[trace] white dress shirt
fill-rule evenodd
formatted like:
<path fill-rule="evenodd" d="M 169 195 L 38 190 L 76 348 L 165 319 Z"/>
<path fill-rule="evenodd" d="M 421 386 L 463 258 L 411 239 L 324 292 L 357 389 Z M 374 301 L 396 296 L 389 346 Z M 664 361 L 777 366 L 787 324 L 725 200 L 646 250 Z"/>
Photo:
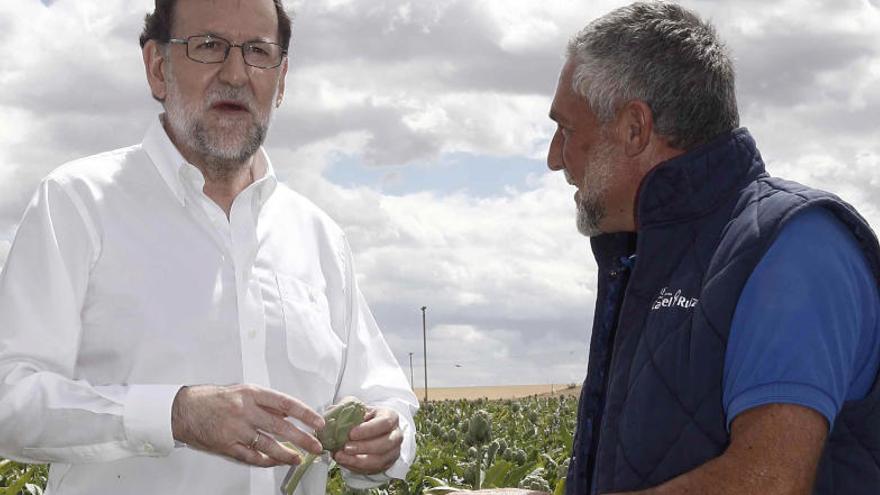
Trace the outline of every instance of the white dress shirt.
<path fill-rule="evenodd" d="M 369 477 L 345 473 L 350 486 L 365 488 L 405 474 L 415 455 L 413 415 L 418 405 L 403 372 L 385 342 L 357 286 L 350 250 L 342 230 L 313 204 L 278 181 L 262 148 L 258 156 L 265 172 L 235 198 L 229 217 L 203 193 L 204 176 L 181 156 L 157 119 L 141 144 L 71 162 L 55 170 L 43 182 L 26 211 L 0 277 L 0 456 L 24 462 L 51 462 L 47 495 L 145 494 L 276 495 L 287 468 L 257 468 L 174 444 L 169 411 L 181 385 L 249 383 L 274 389 L 302 400 L 319 412 L 348 394 L 397 411 L 404 436 L 401 458 L 385 474 Z M 324 494 L 328 462 L 315 463 L 296 493 Z"/>

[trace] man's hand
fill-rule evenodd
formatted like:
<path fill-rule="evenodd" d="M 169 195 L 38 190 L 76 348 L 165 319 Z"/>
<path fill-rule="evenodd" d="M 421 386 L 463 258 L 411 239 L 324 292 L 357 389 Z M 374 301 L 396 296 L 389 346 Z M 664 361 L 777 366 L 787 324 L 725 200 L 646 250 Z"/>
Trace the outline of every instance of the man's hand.
<path fill-rule="evenodd" d="M 322 451 L 320 443 L 312 434 L 304 432 L 285 419 L 290 416 L 316 429 L 324 428 L 324 420 L 319 414 L 297 399 L 273 390 L 251 385 L 216 386 L 212 385 L 201 385 L 181 388 L 174 400 L 172 408 L 172 431 L 174 439 L 198 449 L 226 456 L 250 465 L 268 467 L 286 464 L 299 464 L 302 460 L 296 452 L 280 444 L 274 437 L 288 441 L 310 452 L 318 454 Z"/>
<path fill-rule="evenodd" d="M 364 474 L 374 474 L 382 472 L 391 467 L 396 461 L 400 455 L 400 449 L 403 439 L 403 435 L 399 428 L 399 418 L 397 413 L 390 409 L 378 407 L 368 407 L 364 422 L 351 430 L 349 434 L 349 441 L 333 456 L 338 464 L 354 472 Z"/>

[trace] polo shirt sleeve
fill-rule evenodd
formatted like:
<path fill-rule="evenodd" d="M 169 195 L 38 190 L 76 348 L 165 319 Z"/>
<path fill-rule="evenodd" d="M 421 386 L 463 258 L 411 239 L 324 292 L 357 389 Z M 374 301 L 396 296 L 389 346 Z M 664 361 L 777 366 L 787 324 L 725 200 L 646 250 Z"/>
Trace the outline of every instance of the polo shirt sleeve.
<path fill-rule="evenodd" d="M 723 384 L 723 400 L 728 430 L 733 419 L 743 411 L 759 406 L 774 403 L 796 404 L 816 410 L 832 424 L 844 401 L 863 398 L 870 389 L 880 363 L 880 341 L 878 327 L 878 307 L 880 303 L 876 282 L 859 245 L 847 227 L 827 209 L 812 208 L 799 214 L 787 223 L 751 275 L 742 292 L 732 321 L 726 353 Z"/>

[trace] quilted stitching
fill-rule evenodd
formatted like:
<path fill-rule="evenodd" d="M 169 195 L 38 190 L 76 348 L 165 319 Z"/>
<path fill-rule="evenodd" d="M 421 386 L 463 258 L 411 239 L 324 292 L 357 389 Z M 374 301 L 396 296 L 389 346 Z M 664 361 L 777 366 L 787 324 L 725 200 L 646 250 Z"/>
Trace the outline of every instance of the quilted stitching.
<path fill-rule="evenodd" d="M 650 301 L 657 286 L 669 278 L 698 276 L 700 300 L 690 316 L 676 322 L 677 315 L 642 319 L 632 314 L 622 321 L 614 352 L 627 352 L 616 361 L 610 382 L 614 390 L 595 389 L 596 393 L 608 395 L 607 411 L 622 411 L 618 416 L 603 418 L 597 464 L 600 489 L 631 489 L 651 487 L 720 454 L 729 440 L 721 407 L 723 360 L 730 323 L 741 288 L 786 218 L 805 205 L 829 205 L 856 232 L 880 278 L 880 255 L 876 238 L 852 208 L 831 195 L 767 176 L 749 135 L 741 132 L 727 139 L 728 150 L 722 153 L 713 148 L 711 155 L 660 169 L 649 188 L 644 188 L 640 206 L 653 209 L 648 216 L 641 209 L 638 217 L 656 222 L 640 234 L 639 243 L 649 238 L 654 253 L 677 252 L 673 267 L 654 264 L 636 270 L 626 296 L 629 300 Z M 831 464 L 823 465 L 817 487 L 850 487 L 847 480 L 869 461 L 878 475 L 877 484 L 867 486 L 872 494 L 880 483 L 880 385 L 872 393 L 871 406 L 857 409 L 858 425 L 843 410 L 829 440 L 825 458 Z M 637 437 L 659 421 L 638 416 L 652 413 L 660 409 L 665 430 L 649 439 Z M 635 402 L 643 406 L 645 400 L 657 401 L 655 411 L 629 406 Z M 635 323 L 667 325 L 646 329 L 634 327 Z M 633 442 L 648 451 L 635 451 Z M 871 435 L 862 435 L 868 423 Z M 647 311 L 647 307 L 629 308 L 636 311 Z M 666 230 L 656 230 L 665 221 Z"/>

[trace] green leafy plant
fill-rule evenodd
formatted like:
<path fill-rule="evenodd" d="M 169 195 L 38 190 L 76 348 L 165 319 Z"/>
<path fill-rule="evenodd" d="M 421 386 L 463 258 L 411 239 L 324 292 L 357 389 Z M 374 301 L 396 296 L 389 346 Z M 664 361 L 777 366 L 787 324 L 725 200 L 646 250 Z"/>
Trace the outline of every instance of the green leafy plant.
<path fill-rule="evenodd" d="M 355 398 L 350 397 L 345 399 L 331 409 L 324 415 L 325 427 L 316 434 L 317 438 L 321 443 L 324 451 L 334 453 L 343 447 L 347 441 L 351 429 L 363 422 L 366 412 L 366 406 Z M 318 456 L 309 452 L 305 457 L 300 465 L 292 468 L 282 484 L 282 491 L 287 495 L 292 495 L 304 475 Z"/>
<path fill-rule="evenodd" d="M 513 400 L 446 400 L 423 404 L 416 417 L 416 457 L 405 480 L 394 480 L 382 486 L 367 490 L 354 490 L 345 485 L 341 468 L 330 459 L 326 493 L 336 495 L 442 495 L 476 488 L 477 480 L 473 473 L 480 448 L 485 449 L 480 487 L 485 488 L 516 488 L 529 476 L 528 486 L 545 487 L 537 477 L 542 478 L 552 490 L 553 495 L 563 495 L 577 412 L 577 395 L 574 389 L 571 394 L 555 397 L 538 396 L 524 397 Z M 47 467 L 26 465 L 0 459 L 0 495 L 40 495 L 46 483 Z M 488 438 L 483 444 L 467 443 L 472 417 L 479 415 L 478 423 L 488 420 L 489 431 Z M 436 423 L 440 435 L 432 434 Z M 456 435 L 449 435 L 454 427 Z"/>

